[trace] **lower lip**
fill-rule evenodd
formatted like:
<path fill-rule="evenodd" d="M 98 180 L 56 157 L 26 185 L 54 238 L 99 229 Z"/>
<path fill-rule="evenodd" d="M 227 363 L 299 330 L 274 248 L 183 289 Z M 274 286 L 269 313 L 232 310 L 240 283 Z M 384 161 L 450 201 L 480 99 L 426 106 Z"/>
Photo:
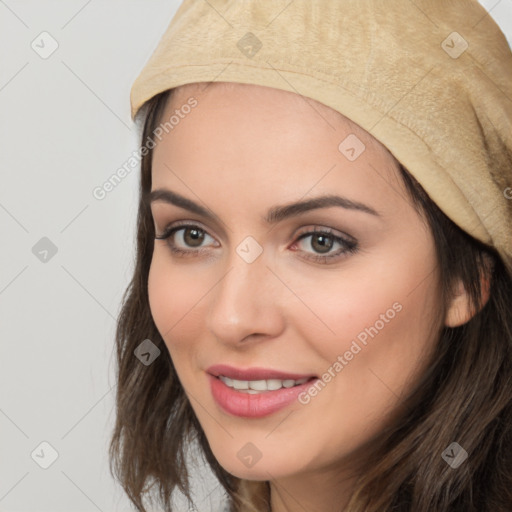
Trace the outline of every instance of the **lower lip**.
<path fill-rule="evenodd" d="M 209 375 L 211 390 L 213 397 L 218 405 L 226 412 L 239 417 L 254 418 L 264 417 L 284 408 L 294 402 L 302 392 L 304 392 L 318 379 L 312 379 L 300 385 L 294 386 L 290 388 L 281 388 L 277 390 L 261 392 L 257 394 L 251 394 L 238 391 L 224 384 L 219 378 Z"/>

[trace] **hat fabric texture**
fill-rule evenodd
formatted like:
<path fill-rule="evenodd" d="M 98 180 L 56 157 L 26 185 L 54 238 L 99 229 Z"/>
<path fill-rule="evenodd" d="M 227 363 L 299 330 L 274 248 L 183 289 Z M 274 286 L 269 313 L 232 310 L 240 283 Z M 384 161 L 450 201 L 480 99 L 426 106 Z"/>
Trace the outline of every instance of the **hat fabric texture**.
<path fill-rule="evenodd" d="M 485 9 L 475 0 L 280 0 L 184 0 L 131 89 L 131 111 L 133 119 L 145 102 L 162 91 L 193 82 L 234 82 L 260 85 L 297 93 L 320 102 L 352 120 L 381 142 L 419 182 L 442 211 L 462 229 L 477 239 L 496 248 L 508 269 L 512 274 L 512 53 L 503 33 Z"/>

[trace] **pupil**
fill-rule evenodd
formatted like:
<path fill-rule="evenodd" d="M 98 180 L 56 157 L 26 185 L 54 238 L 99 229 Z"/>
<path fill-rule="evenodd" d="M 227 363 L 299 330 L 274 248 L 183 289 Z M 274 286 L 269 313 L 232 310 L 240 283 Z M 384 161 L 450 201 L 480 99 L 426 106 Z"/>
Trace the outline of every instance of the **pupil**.
<path fill-rule="evenodd" d="M 195 245 L 200 245 L 202 241 L 204 238 L 204 233 L 201 231 L 197 229 L 193 228 L 186 229 L 186 233 L 185 238 L 187 238 L 187 234 L 192 233 L 192 238 L 191 236 L 192 243 L 188 245 L 194 246 Z"/>
<path fill-rule="evenodd" d="M 328 252 L 332 248 L 332 244 L 333 242 L 331 238 L 327 236 L 323 235 L 317 235 L 317 236 L 313 238 L 313 244 L 314 246 L 315 240 L 321 240 L 319 248 L 319 252 Z M 326 245 L 326 241 L 330 241 L 327 243 Z M 316 247 L 313 248 L 317 249 Z"/>

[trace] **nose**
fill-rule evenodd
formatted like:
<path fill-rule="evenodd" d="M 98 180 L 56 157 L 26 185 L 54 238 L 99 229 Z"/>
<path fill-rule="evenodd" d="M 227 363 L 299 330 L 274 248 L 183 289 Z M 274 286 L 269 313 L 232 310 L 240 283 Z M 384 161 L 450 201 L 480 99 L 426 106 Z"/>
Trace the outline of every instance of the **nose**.
<path fill-rule="evenodd" d="M 249 263 L 235 251 L 232 251 L 223 276 L 210 294 L 210 307 L 208 313 L 207 326 L 211 333 L 221 342 L 236 347 L 240 346 L 242 341 L 245 347 L 249 339 L 260 340 L 278 336 L 284 325 L 282 302 L 285 298 L 286 288 L 274 273 L 269 266 L 264 252 L 255 260 Z"/>

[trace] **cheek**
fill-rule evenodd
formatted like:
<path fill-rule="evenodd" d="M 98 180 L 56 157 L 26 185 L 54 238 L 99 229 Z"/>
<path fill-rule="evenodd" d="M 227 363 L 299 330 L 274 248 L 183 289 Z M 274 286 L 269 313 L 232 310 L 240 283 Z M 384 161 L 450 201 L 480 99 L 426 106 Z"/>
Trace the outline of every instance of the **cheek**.
<path fill-rule="evenodd" d="M 198 320 L 201 312 L 201 297 L 204 293 L 204 285 L 200 285 L 201 280 L 192 278 L 189 273 L 180 271 L 178 267 L 170 263 L 169 256 L 165 254 L 166 248 L 162 247 L 155 247 L 148 278 L 148 295 L 150 308 L 155 324 L 166 344 L 172 356 L 178 353 L 187 347 L 191 347 L 190 340 L 195 338 L 193 330 L 195 326 L 199 326 Z"/>
<path fill-rule="evenodd" d="M 309 332 L 309 337 L 319 348 L 324 347 L 328 350 L 334 347 L 340 350 L 349 348 L 350 340 L 357 338 L 364 344 L 366 338 L 370 339 L 369 331 L 382 333 L 397 325 L 401 328 L 407 325 L 406 318 L 410 318 L 412 323 L 423 320 L 421 313 L 425 313 L 430 297 L 430 291 L 422 290 L 415 294 L 408 295 L 410 288 L 407 281 L 399 278 L 383 278 L 381 274 L 374 275 L 367 272 L 360 275 L 347 273 L 334 279 L 324 280 L 321 286 L 316 283 L 303 280 L 300 288 L 296 287 L 295 292 L 302 302 L 295 307 L 295 322 Z M 308 306 L 309 312 L 304 310 L 304 303 Z"/>
<path fill-rule="evenodd" d="M 165 338 L 164 333 L 172 327 L 172 322 L 169 316 L 169 311 L 174 311 L 177 304 L 175 289 L 176 285 L 169 277 L 165 271 L 162 259 L 159 255 L 159 251 L 155 248 L 149 272 L 148 281 L 148 296 L 152 317 L 161 335 Z"/>
<path fill-rule="evenodd" d="M 302 299 L 317 316 L 305 315 L 303 308 L 298 309 L 293 322 L 302 326 L 302 334 L 308 341 L 311 349 L 324 361 L 326 372 L 342 356 L 343 362 L 331 370 L 338 375 L 345 374 L 345 379 L 336 379 L 338 385 L 348 386 L 345 396 L 364 397 L 371 401 L 372 392 L 376 387 L 389 394 L 386 386 L 398 392 L 428 364 L 429 356 L 435 345 L 442 319 L 439 303 L 439 290 L 433 275 L 422 280 L 417 277 L 428 275 L 427 268 L 408 268 L 387 264 L 384 269 L 377 265 L 362 272 L 349 272 L 338 279 L 327 280 L 319 287 L 307 282 L 299 292 Z M 381 392 L 372 396 L 382 396 Z"/>
<path fill-rule="evenodd" d="M 317 428 L 323 437 L 332 439 L 337 436 L 337 440 L 323 447 L 323 455 L 328 459 L 355 448 L 377 433 L 388 417 L 396 411 L 401 402 L 401 396 L 410 391 L 419 375 L 428 365 L 430 352 L 435 345 L 435 336 L 432 330 L 437 290 L 432 281 L 425 281 L 411 294 L 410 279 L 406 278 L 373 281 L 369 278 L 355 280 L 343 279 L 345 286 L 343 294 L 338 286 L 330 285 L 304 300 L 314 310 L 320 312 L 322 319 L 335 334 L 329 333 L 326 328 L 311 327 L 312 323 L 297 319 L 303 327 L 302 335 L 308 340 L 310 351 L 316 355 L 315 359 L 324 361 L 320 378 L 327 384 L 309 396 L 303 396 L 306 410 L 311 417 L 322 417 L 322 425 Z"/>

